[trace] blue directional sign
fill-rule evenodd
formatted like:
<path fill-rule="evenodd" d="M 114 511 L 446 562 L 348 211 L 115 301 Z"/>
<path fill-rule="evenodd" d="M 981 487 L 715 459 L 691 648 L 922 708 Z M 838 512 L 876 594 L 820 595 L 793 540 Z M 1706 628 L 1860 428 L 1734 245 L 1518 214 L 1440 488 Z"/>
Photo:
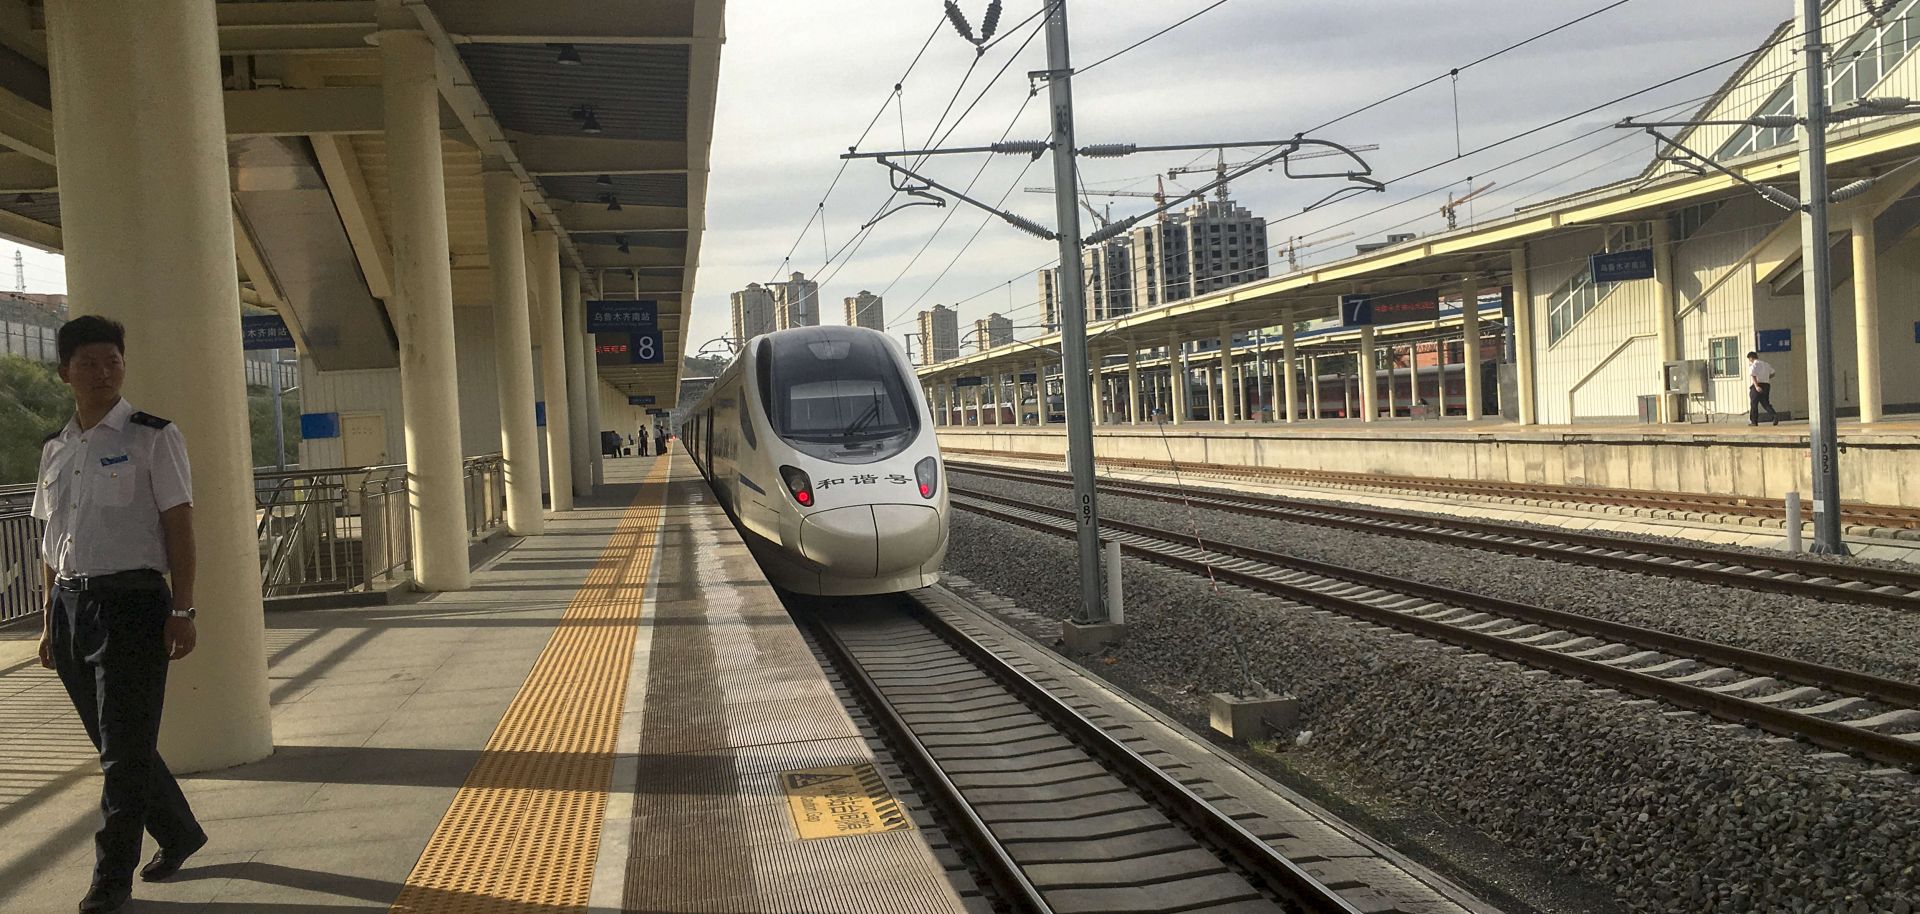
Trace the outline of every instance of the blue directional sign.
<path fill-rule="evenodd" d="M 242 316 L 243 350 L 267 350 L 296 348 L 290 330 L 279 315 Z"/>
<path fill-rule="evenodd" d="M 1648 248 L 1590 255 L 1590 269 L 1593 283 L 1614 282 L 1654 278 L 1655 274 L 1653 252 Z"/>
<path fill-rule="evenodd" d="M 1340 299 L 1340 307 L 1341 325 L 1346 326 L 1364 326 L 1372 324 L 1372 297 L 1367 295 L 1342 295 Z"/>
<path fill-rule="evenodd" d="M 1038 380 L 1036 372 L 1021 372 L 1018 377 L 1020 383 L 1034 383 Z"/>
<path fill-rule="evenodd" d="M 593 301 L 587 303 L 586 331 L 592 333 L 627 332 L 642 332 L 658 329 L 658 302 L 649 300 L 629 301 Z"/>
<path fill-rule="evenodd" d="M 627 401 L 630 406 L 653 406 L 657 401 L 655 395 L 629 395 Z"/>
<path fill-rule="evenodd" d="M 1792 332 L 1790 328 L 1758 330 L 1756 334 L 1756 351 L 1761 352 L 1787 352 L 1792 350 Z"/>
<path fill-rule="evenodd" d="M 309 440 L 339 438 L 339 415 L 336 411 L 324 413 L 303 413 L 300 418 L 301 438 Z"/>
<path fill-rule="evenodd" d="M 975 376 L 971 377 L 959 377 L 954 380 L 954 385 L 958 387 L 967 387 L 980 386 L 984 385 L 985 381 L 984 377 Z"/>

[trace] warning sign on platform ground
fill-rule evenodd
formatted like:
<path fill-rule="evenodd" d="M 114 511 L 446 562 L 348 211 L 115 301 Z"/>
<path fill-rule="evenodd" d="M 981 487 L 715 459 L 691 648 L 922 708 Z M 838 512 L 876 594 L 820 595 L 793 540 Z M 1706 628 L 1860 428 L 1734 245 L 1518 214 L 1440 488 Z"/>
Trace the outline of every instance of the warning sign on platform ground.
<path fill-rule="evenodd" d="M 803 840 L 883 832 L 911 828 L 911 821 L 891 793 L 884 780 L 870 764 L 803 769 L 782 773 L 781 782 L 799 835 Z"/>

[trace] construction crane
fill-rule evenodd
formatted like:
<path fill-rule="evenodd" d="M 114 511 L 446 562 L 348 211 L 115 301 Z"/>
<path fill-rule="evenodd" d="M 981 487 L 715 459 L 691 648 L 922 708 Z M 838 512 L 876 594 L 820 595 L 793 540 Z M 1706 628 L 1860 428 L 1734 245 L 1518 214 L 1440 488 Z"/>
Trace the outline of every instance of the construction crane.
<path fill-rule="evenodd" d="M 1166 173 L 1167 178 L 1174 179 L 1182 175 L 1210 171 L 1214 172 L 1219 183 L 1215 190 L 1216 198 L 1223 203 L 1228 199 L 1227 173 L 1229 169 L 1245 168 L 1255 162 L 1226 163 L 1222 151 L 1212 167 L 1199 167 L 1187 166 L 1171 168 Z M 1296 153 L 1286 157 L 1290 160 L 1302 160 L 1347 155 L 1347 151 L 1330 149 L 1315 149 Z M 1355 153 L 1378 150 L 1378 145 L 1353 146 L 1351 151 Z"/>
<path fill-rule="evenodd" d="M 1157 190 L 1153 192 L 1124 190 L 1098 190 L 1082 188 L 1079 193 L 1084 196 L 1131 197 L 1150 198 L 1155 201 L 1156 208 L 1164 207 L 1166 203 L 1166 195 L 1163 179 L 1156 178 Z M 1025 187 L 1022 192 L 1052 194 L 1056 191 L 1054 187 Z M 1094 218 L 1105 226 L 1111 219 L 1096 213 Z M 1166 222 L 1166 215 L 1163 210 L 1158 217 L 1161 222 Z M 1082 201 L 1081 206 L 1093 212 L 1091 205 Z"/>
<path fill-rule="evenodd" d="M 1490 182 L 1478 187 L 1472 187 L 1472 178 L 1468 179 L 1469 191 L 1463 196 L 1455 199 L 1449 191 L 1449 201 L 1439 209 L 1446 219 L 1448 230 L 1457 229 L 1457 210 L 1459 206 L 1470 201 L 1496 186 L 1496 182 Z"/>
<path fill-rule="evenodd" d="M 1314 241 L 1302 244 L 1301 240 L 1308 236 L 1289 236 L 1285 243 L 1277 248 L 1277 252 L 1284 254 L 1287 260 L 1289 270 L 1299 270 L 1298 254 L 1352 236 L 1353 232 L 1344 232 L 1339 234 L 1324 237 Z"/>

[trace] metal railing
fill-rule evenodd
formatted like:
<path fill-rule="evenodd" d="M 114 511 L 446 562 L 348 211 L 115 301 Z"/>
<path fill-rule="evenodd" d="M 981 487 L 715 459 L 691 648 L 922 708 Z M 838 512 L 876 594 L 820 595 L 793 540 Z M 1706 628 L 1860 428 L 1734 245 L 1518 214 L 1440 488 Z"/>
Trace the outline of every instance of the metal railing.
<path fill-rule="evenodd" d="M 265 596 L 370 590 L 406 580 L 411 569 L 410 481 L 405 464 L 308 471 L 256 470 L 254 480 L 262 591 Z M 37 613 L 45 599 L 39 549 L 42 525 L 29 515 L 33 485 L 0 487 L 0 625 Z M 465 458 L 462 482 L 469 536 L 476 539 L 503 525 L 506 499 L 503 461 L 498 454 Z"/>

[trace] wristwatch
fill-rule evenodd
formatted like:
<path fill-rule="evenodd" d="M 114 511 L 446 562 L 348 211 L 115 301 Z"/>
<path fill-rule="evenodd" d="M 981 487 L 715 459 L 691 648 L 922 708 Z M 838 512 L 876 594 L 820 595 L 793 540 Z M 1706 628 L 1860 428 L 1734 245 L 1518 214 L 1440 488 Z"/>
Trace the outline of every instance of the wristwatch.
<path fill-rule="evenodd" d="M 194 620 L 198 614 L 194 607 L 189 607 L 184 609 L 176 608 L 171 610 L 169 615 L 173 617 Z"/>

